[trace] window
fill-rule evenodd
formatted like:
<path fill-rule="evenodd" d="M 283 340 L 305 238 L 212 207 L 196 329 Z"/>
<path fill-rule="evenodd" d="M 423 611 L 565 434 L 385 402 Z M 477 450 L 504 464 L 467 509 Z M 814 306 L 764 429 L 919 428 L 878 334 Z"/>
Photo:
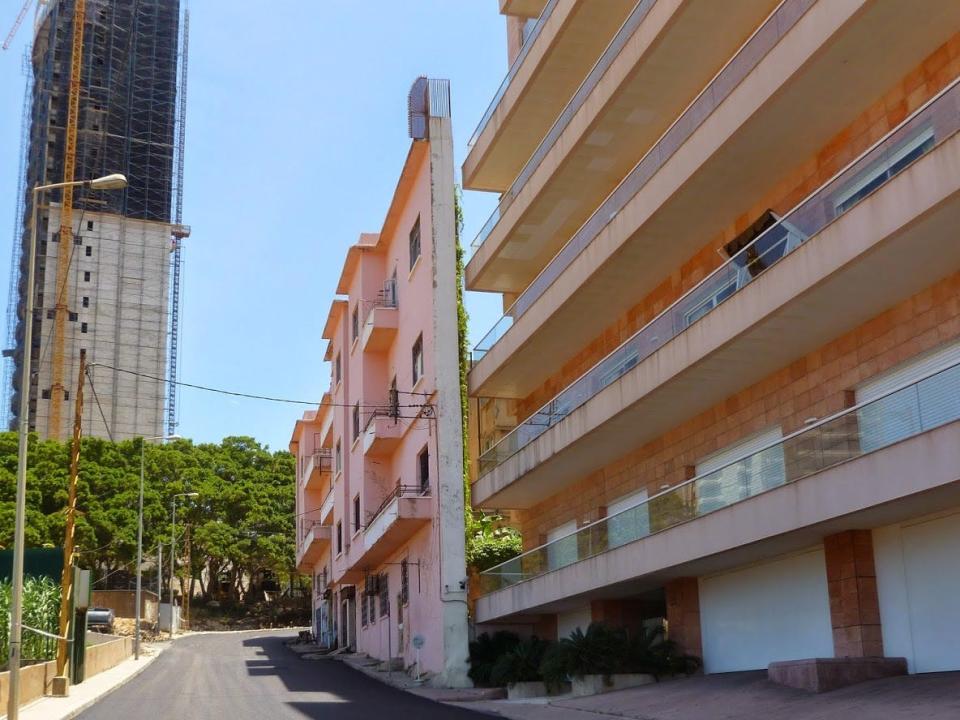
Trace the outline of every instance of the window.
<path fill-rule="evenodd" d="M 360 514 L 361 510 L 361 503 L 359 494 L 353 498 L 353 513 L 354 533 L 358 532 L 361 528 Z"/>
<path fill-rule="evenodd" d="M 351 318 L 352 340 L 356 340 L 359 335 L 359 302 L 354 307 Z"/>
<path fill-rule="evenodd" d="M 341 554 L 343 550 L 343 543 L 342 522 L 338 521 L 336 525 L 336 541 L 337 555 Z"/>
<path fill-rule="evenodd" d="M 650 533 L 649 508 L 646 502 L 648 495 L 646 488 L 620 497 L 609 503 L 606 508 L 607 544 L 608 549 L 612 549 L 646 536 Z"/>
<path fill-rule="evenodd" d="M 899 147 L 891 148 L 883 159 L 867 169 L 857 177 L 843 190 L 834 197 L 833 201 L 837 216 L 841 215 L 884 184 L 890 179 L 932 149 L 935 143 L 933 127 L 928 127 L 917 134 L 901 142 Z"/>
<path fill-rule="evenodd" d="M 70 312 L 69 311 L 68 316 L 69 321 L 74 322 L 78 320 L 78 314 L 74 312 Z"/>
<path fill-rule="evenodd" d="M 361 625 L 365 627 L 368 623 L 368 612 L 367 597 L 362 597 L 360 605 L 361 605 Z"/>
<path fill-rule="evenodd" d="M 338 475 L 341 472 L 342 466 L 341 441 L 337 440 L 335 448 L 335 471 Z"/>
<path fill-rule="evenodd" d="M 85 271 L 84 274 L 84 281 L 89 282 L 91 278 L 91 274 L 90 271 Z"/>
<path fill-rule="evenodd" d="M 360 418 L 359 401 L 353 407 L 352 421 L 353 439 L 355 442 L 358 438 L 360 433 Z"/>
<path fill-rule="evenodd" d="M 783 443 L 765 447 L 782 439 L 781 427 L 776 426 L 732 444 L 698 462 L 695 469 L 698 478 L 695 482 L 698 513 L 705 513 L 728 505 L 785 483 L 785 466 Z"/>
<path fill-rule="evenodd" d="M 369 622 L 372 624 L 376 622 L 376 594 L 370 594 L 365 597 L 362 601 L 368 604 L 368 612 Z"/>
<path fill-rule="evenodd" d="M 412 377 L 414 386 L 422 376 L 424 371 L 423 354 L 423 338 L 421 333 L 415 342 L 412 349 Z"/>
<path fill-rule="evenodd" d="M 85 254 L 88 258 L 92 256 L 92 246 L 86 246 L 85 249 Z"/>
<path fill-rule="evenodd" d="M 41 398 L 44 399 L 50 399 L 51 395 L 51 393 L 50 389 L 43 389 L 41 392 Z"/>
<path fill-rule="evenodd" d="M 417 475 L 421 493 L 425 494 L 430 490 L 430 469 L 429 450 L 425 446 L 422 451 L 418 454 L 417 463 Z"/>
<path fill-rule="evenodd" d="M 86 322 L 82 322 L 84 323 L 81 323 L 81 333 L 87 333 L 88 331 L 88 325 Z"/>
<path fill-rule="evenodd" d="M 339 352 L 338 352 L 335 358 L 334 366 L 334 370 L 335 384 L 340 384 L 342 377 L 342 373 L 341 356 Z"/>
<path fill-rule="evenodd" d="M 421 240 L 420 217 L 418 216 L 409 234 L 409 261 L 410 269 L 412 270 L 421 253 Z"/>
<path fill-rule="evenodd" d="M 380 616 L 383 617 L 389 616 L 389 601 L 388 578 L 388 574 L 384 573 L 379 576 L 380 610 Z"/>
<path fill-rule="evenodd" d="M 860 448 L 864 453 L 873 451 L 956 419 L 960 416 L 960 365 L 960 342 L 954 341 L 912 358 L 860 384 L 855 390 L 856 403 L 868 403 L 857 412 L 860 437 Z M 905 386 L 902 390 L 890 392 Z"/>
<path fill-rule="evenodd" d="M 399 398 L 396 375 L 391 380 L 389 391 L 389 411 L 395 422 L 399 417 Z"/>
<path fill-rule="evenodd" d="M 84 308 L 88 308 L 90 303 L 90 300 L 88 296 L 84 296 L 82 299 L 82 305 Z"/>
<path fill-rule="evenodd" d="M 46 315 L 47 319 L 54 319 L 55 317 L 55 310 L 51 309 L 46 310 Z"/>
<path fill-rule="evenodd" d="M 400 566 L 401 584 L 400 601 L 402 605 L 407 605 L 409 600 L 409 568 L 408 561 L 405 557 L 401 562 Z"/>

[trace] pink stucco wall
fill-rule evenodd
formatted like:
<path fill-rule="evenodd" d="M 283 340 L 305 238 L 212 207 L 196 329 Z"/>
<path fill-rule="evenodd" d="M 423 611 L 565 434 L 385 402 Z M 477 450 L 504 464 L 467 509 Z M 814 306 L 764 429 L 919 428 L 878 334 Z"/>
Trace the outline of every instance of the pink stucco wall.
<path fill-rule="evenodd" d="M 332 305 L 323 336 L 329 341 L 327 356 L 331 363 L 329 404 L 319 409 L 315 422 L 301 421 L 300 444 L 290 446 L 301 458 L 311 454 L 313 431 L 324 424 L 325 413 L 332 413 L 331 432 L 323 439 L 334 452 L 332 477 L 334 501 L 331 544 L 311 570 L 315 578 L 327 566 L 341 645 L 351 644 L 359 651 L 381 659 L 401 657 L 408 668 L 417 656 L 411 640 L 418 633 L 426 639 L 420 657 L 422 671 L 441 673 L 444 667 L 443 618 L 440 565 L 442 551 L 439 528 L 438 455 L 441 447 L 435 418 L 423 406 L 436 404 L 434 309 L 437 301 L 433 247 L 435 233 L 430 143 L 413 142 L 381 234 L 365 234 L 349 249 L 338 289 L 341 297 Z M 391 547 L 376 547 L 376 562 L 371 564 L 366 529 L 373 514 L 397 485 L 419 486 L 419 454 L 427 447 L 430 461 L 430 492 L 427 500 L 431 520 L 407 531 Z M 393 451 L 373 457 L 364 453 L 364 429 L 374 406 L 388 406 L 390 382 L 395 376 L 398 393 L 400 438 Z M 395 272 L 397 286 L 396 330 L 391 342 L 380 349 L 364 348 L 364 326 L 371 304 Z M 388 577 L 391 617 L 382 616 L 378 597 L 374 621 L 362 624 L 360 605 L 366 575 L 383 573 Z M 298 513 L 321 506 L 326 492 L 305 492 L 300 476 L 308 462 L 298 460 Z M 416 385 L 413 380 L 413 347 L 419 335 L 423 337 L 423 373 Z M 409 562 L 409 602 L 398 608 L 402 559 Z M 420 217 L 420 256 L 411 266 L 409 233 Z M 353 585 L 355 597 L 348 605 L 356 629 L 342 627 L 343 598 L 348 596 Z M 356 530 L 352 501 L 359 494 L 361 506 L 361 527 Z M 354 438 L 353 407 L 360 402 L 360 435 Z M 354 339 L 352 316 L 357 307 L 359 331 Z M 339 383 L 334 375 L 338 355 L 343 373 Z M 342 551 L 338 553 L 337 524 L 342 525 Z M 456 353 L 456 337 L 445 339 L 451 353 Z M 341 472 L 337 472 L 336 445 L 340 444 Z M 315 608 L 327 602 L 315 591 Z M 442 236 L 453 242 L 452 228 L 447 228 Z"/>

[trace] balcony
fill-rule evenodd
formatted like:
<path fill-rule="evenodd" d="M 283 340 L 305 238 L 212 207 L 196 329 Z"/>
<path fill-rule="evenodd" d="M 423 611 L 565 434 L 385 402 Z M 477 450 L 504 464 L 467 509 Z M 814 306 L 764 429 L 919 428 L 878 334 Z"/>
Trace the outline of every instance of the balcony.
<path fill-rule="evenodd" d="M 530 507 L 551 494 L 842 334 L 960 267 L 960 243 L 954 243 L 948 228 L 960 220 L 960 83 L 959 79 L 760 235 L 480 457 L 480 477 L 474 484 L 474 501 L 487 507 Z M 583 441 L 588 435 L 590 452 L 583 452 Z"/>
<path fill-rule="evenodd" d="M 500 13 L 504 15 L 509 15 L 527 18 L 535 18 L 541 15 L 548 0 L 500 0 Z"/>
<path fill-rule="evenodd" d="M 363 534 L 364 551 L 357 561 L 353 563 L 353 567 L 376 567 L 397 551 L 400 546 L 412 538 L 420 529 L 429 524 L 433 516 L 433 502 L 430 494 L 425 494 L 419 486 L 406 486 L 398 484 L 369 519 Z"/>
<path fill-rule="evenodd" d="M 388 409 L 374 411 L 368 421 L 363 434 L 363 452 L 366 457 L 382 457 L 390 455 L 398 446 L 406 428 L 394 418 Z"/>
<path fill-rule="evenodd" d="M 368 307 L 362 330 L 361 345 L 363 352 L 383 352 L 389 349 L 397 332 L 398 321 L 396 280 L 390 280 L 385 283 L 383 288 L 375 299 L 364 303 Z"/>
<path fill-rule="evenodd" d="M 826 145 L 960 27 L 960 5 L 939 0 L 929 4 L 932 14 L 917 23 L 908 3 L 863 1 L 850 4 L 816 3 L 792 23 L 765 25 L 699 95 L 541 271 L 475 349 L 470 381 L 470 395 L 525 398 L 599 335 L 598 316 L 613 321 L 631 309 L 720 232 L 751 211 L 782 182 L 817 155 Z"/>
<path fill-rule="evenodd" d="M 324 552 L 329 549 L 331 538 L 331 526 L 323 525 L 317 520 L 305 521 L 301 524 L 300 541 L 298 547 L 298 556 L 297 567 L 300 572 L 311 573 L 314 565 L 322 559 Z"/>
<path fill-rule="evenodd" d="M 577 0 L 548 0 L 514 61 L 469 142 L 470 150 L 463 166 L 463 187 L 501 192 L 508 187 L 523 164 L 623 22 L 637 0 L 606 0 L 602 3 L 584 3 Z M 514 0 L 508 4 L 520 6 L 520 2 Z M 533 5 L 526 0 L 523 5 Z"/>
<path fill-rule="evenodd" d="M 516 294 L 522 291 L 673 121 L 760 24 L 784 30 L 799 19 L 809 4 L 806 0 L 789 0 L 768 17 L 779 0 L 741 0 L 721 5 L 712 0 L 684 0 L 680 2 L 639 1 L 499 201 L 496 208 L 472 244 L 474 253 L 466 267 L 466 283 L 471 289 Z M 753 39 L 749 47 L 752 52 L 759 42 Z"/>
<path fill-rule="evenodd" d="M 335 497 L 334 494 L 334 489 L 332 486 L 327 493 L 320 507 L 319 515 L 321 523 L 327 525 L 332 524 Z"/>
<path fill-rule="evenodd" d="M 943 508 L 960 498 L 960 365 L 953 365 L 819 422 L 715 470 L 674 487 L 616 515 L 610 516 L 481 573 L 482 597 L 477 605 L 478 621 L 501 619 L 519 611 L 542 610 L 552 602 L 618 584 L 637 592 L 660 585 L 666 577 L 703 573 L 815 544 L 838 522 L 845 527 L 871 527 Z M 910 497 L 910 502 L 890 503 Z"/>
<path fill-rule="evenodd" d="M 319 490 L 323 488 L 329 480 L 332 466 L 332 451 L 328 448 L 321 448 L 312 454 L 309 459 L 304 472 L 304 488 L 307 490 Z"/>

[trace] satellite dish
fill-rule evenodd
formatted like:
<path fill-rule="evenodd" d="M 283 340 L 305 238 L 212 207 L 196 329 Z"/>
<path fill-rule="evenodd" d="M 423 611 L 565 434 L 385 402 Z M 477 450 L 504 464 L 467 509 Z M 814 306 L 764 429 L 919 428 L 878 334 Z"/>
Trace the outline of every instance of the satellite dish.
<path fill-rule="evenodd" d="M 418 634 L 412 638 L 412 643 L 415 649 L 421 649 L 425 644 L 425 639 L 422 635 Z"/>

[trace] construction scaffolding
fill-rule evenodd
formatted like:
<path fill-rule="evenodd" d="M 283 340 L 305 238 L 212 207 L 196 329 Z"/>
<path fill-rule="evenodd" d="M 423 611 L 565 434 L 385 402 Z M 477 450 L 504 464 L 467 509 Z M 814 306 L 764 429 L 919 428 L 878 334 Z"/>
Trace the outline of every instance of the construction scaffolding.
<path fill-rule="evenodd" d="M 41 199 L 37 210 L 38 235 L 34 342 L 29 425 L 44 437 L 66 437 L 68 421 L 57 409 L 70 395 L 57 379 L 74 375 L 81 349 L 86 349 L 90 360 L 164 379 L 174 368 L 180 291 L 171 286 L 171 273 L 179 284 L 179 247 L 189 231 L 181 225 L 185 95 L 178 96 L 178 68 L 182 86 L 186 77 L 186 42 L 181 30 L 180 0 L 85 0 L 74 162 L 70 163 L 68 110 L 72 37 L 77 0 L 40 0 L 29 64 L 32 76 L 25 134 L 19 211 L 8 313 L 8 361 L 4 369 L 7 397 L 4 407 L 9 428 L 15 424 L 19 403 L 19 380 L 23 354 L 26 254 L 33 206 L 29 187 L 61 181 L 74 163 L 76 180 L 123 172 L 130 185 L 122 192 L 78 191 L 65 208 L 63 193 L 54 190 Z M 171 416 L 163 381 L 94 368 L 97 400 L 85 412 L 90 434 L 117 438 L 162 434 L 166 420 L 176 422 L 175 397 Z"/>

